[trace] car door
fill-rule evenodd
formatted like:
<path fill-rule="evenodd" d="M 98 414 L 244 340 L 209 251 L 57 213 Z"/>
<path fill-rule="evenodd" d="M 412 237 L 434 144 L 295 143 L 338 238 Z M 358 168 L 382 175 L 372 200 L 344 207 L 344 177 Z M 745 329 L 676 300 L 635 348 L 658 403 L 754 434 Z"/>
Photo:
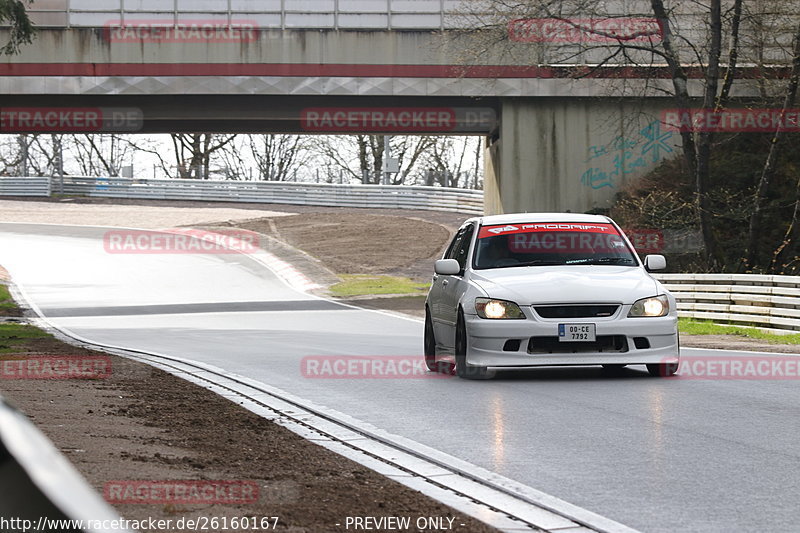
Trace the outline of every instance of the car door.
<path fill-rule="evenodd" d="M 464 275 L 468 265 L 467 261 L 474 231 L 474 224 L 469 224 L 463 228 L 461 238 L 452 251 L 452 259 L 456 259 L 461 267 L 460 275 L 442 276 L 442 294 L 440 300 L 440 311 L 442 336 L 440 341 L 449 348 L 455 348 L 455 335 L 458 313 L 458 306 L 464 293 L 467 289 L 467 282 Z"/>
<path fill-rule="evenodd" d="M 442 342 L 445 339 L 448 329 L 444 324 L 444 317 L 442 316 L 443 306 L 444 289 L 449 286 L 451 276 L 445 276 L 434 273 L 431 287 L 428 298 L 428 302 L 434 329 L 434 334 L 438 344 L 447 344 Z M 458 230 L 449 245 L 443 257 L 445 259 L 454 259 L 467 227 Z"/>

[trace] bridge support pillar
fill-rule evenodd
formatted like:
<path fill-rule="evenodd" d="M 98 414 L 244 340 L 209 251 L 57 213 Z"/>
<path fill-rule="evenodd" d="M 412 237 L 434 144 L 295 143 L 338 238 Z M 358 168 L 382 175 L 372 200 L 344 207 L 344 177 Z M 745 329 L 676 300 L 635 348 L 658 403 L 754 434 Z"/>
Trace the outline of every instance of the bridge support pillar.
<path fill-rule="evenodd" d="M 656 168 L 664 160 L 678 155 L 680 139 L 679 133 L 664 129 L 658 117 L 668 101 L 642 104 L 640 100 L 560 98 L 511 98 L 503 100 L 499 139 L 487 142 L 485 154 L 485 208 L 487 214 L 522 212 L 582 212 L 610 207 L 616 193 L 633 180 Z"/>

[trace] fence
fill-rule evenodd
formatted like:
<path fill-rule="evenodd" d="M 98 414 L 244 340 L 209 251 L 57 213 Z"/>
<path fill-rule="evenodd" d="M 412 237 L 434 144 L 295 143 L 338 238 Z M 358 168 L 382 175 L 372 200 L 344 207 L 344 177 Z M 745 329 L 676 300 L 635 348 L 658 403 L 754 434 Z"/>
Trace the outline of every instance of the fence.
<path fill-rule="evenodd" d="M 122 178 L 64 177 L 63 194 L 99 197 L 174 200 L 191 200 L 272 203 L 299 205 L 436 210 L 473 214 L 483 214 L 483 191 L 421 186 L 349 185 L 288 182 L 193 180 L 134 180 Z M 53 182 L 53 192 L 60 192 L 60 184 Z"/>
<path fill-rule="evenodd" d="M 773 329 L 800 331 L 800 277 L 793 276 L 730 274 L 660 274 L 656 276 L 675 295 L 678 302 L 679 315 L 683 317 L 698 318 Z"/>
<path fill-rule="evenodd" d="M 50 178 L 44 177 L 26 177 L 22 178 L 12 177 L 0 177 L 0 196 L 42 196 L 46 197 L 50 195 Z"/>

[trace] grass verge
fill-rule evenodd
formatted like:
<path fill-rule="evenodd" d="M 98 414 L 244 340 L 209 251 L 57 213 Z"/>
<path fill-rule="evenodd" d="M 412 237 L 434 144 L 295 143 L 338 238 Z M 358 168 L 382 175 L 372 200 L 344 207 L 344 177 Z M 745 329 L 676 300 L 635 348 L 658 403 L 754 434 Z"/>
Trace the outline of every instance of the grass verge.
<path fill-rule="evenodd" d="M 382 275 L 378 276 L 368 275 L 340 275 L 343 281 L 330 287 L 330 291 L 333 296 L 342 297 L 395 294 L 412 295 L 423 295 L 429 290 L 429 284 L 424 282 L 417 282 L 408 278 Z"/>
<path fill-rule="evenodd" d="M 694 335 L 734 335 L 747 337 L 764 341 L 775 344 L 781 344 L 800 345 L 800 334 L 788 334 L 784 335 L 768 333 L 758 329 L 728 325 L 723 325 L 717 324 L 711 321 L 685 318 L 679 318 L 679 332 Z"/>
<path fill-rule="evenodd" d="M 0 324 L 0 353 L 12 353 L 22 351 L 26 351 L 31 340 L 36 339 L 44 339 L 51 338 L 51 335 L 36 327 L 28 325 L 11 323 Z"/>
<path fill-rule="evenodd" d="M 7 287 L 7 286 L 0 284 L 0 310 L 17 310 L 18 308 L 17 304 L 13 300 Z"/>

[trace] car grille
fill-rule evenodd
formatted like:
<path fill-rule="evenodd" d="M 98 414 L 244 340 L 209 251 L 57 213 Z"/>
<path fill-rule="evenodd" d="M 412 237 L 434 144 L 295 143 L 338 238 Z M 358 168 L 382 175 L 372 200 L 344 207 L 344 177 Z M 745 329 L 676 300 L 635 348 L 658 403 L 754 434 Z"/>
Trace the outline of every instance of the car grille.
<path fill-rule="evenodd" d="M 622 353 L 628 351 L 628 345 L 626 336 L 622 335 L 608 335 L 604 336 L 597 336 L 595 342 L 560 342 L 558 336 L 538 337 L 531 337 L 528 344 L 528 352 L 533 354 L 538 353 L 594 353 L 598 352 L 609 353 Z"/>
<path fill-rule="evenodd" d="M 557 306 L 535 306 L 534 308 L 537 314 L 543 318 L 553 319 L 588 318 L 608 317 L 613 316 L 617 311 L 620 305 L 559 305 Z"/>

